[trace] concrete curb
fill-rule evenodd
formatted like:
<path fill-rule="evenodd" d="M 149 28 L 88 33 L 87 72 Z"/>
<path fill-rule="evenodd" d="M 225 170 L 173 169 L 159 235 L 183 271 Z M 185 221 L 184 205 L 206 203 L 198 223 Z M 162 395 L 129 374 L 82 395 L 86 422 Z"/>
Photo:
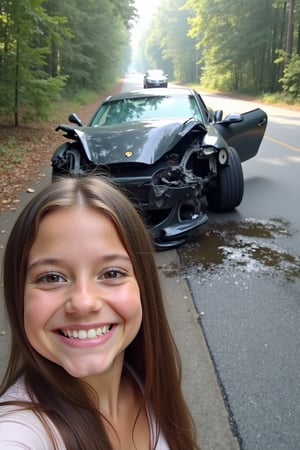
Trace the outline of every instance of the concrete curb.
<path fill-rule="evenodd" d="M 233 436 L 229 421 L 229 418 L 204 336 L 198 322 L 198 318 L 187 283 L 179 278 L 179 261 L 177 252 L 173 250 L 165 252 L 156 252 L 156 260 L 165 300 L 167 312 L 174 337 L 182 358 L 183 370 L 183 388 L 186 399 L 189 405 L 197 427 L 201 450 L 240 450 L 237 439 Z"/>

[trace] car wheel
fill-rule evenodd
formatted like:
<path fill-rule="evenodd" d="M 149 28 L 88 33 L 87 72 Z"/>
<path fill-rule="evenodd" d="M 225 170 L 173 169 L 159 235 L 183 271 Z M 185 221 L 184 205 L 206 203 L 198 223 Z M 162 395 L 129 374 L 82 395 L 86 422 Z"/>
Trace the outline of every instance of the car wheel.
<path fill-rule="evenodd" d="M 215 188 L 207 194 L 207 201 L 210 209 L 217 212 L 224 212 L 232 210 L 240 204 L 242 200 L 244 191 L 244 180 L 242 166 L 239 155 L 234 148 L 230 148 L 230 151 L 228 155 L 228 161 L 226 165 L 219 165 L 218 168 L 217 183 Z"/>

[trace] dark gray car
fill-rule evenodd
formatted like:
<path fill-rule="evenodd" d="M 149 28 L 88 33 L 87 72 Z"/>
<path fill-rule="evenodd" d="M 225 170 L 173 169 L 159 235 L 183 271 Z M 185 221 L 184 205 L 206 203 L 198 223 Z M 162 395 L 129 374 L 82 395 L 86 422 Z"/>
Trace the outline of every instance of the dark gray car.
<path fill-rule="evenodd" d="M 105 100 L 93 116 L 87 126 L 83 126 L 79 118 L 73 113 L 68 118 L 74 125 L 60 125 L 56 128 L 63 131 L 68 140 L 57 149 L 52 158 L 52 181 L 58 176 L 108 175 L 114 179 L 143 213 L 151 231 L 156 247 L 162 249 L 175 247 L 185 241 L 188 234 L 207 222 L 206 208 L 221 212 L 233 210 L 243 199 L 244 185 L 242 162 L 256 156 L 267 125 L 267 114 L 259 108 L 242 114 L 232 113 L 223 119 L 221 110 L 213 111 L 205 105 L 200 94 L 194 90 L 182 88 L 170 89 L 160 89 L 133 91 L 112 96 Z"/>

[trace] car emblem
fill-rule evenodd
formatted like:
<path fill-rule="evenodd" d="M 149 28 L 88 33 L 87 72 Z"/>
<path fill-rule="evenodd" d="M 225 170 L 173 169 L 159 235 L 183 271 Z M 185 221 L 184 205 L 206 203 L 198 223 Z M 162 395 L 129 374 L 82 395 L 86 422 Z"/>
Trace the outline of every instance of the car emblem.
<path fill-rule="evenodd" d="M 133 152 L 129 151 L 126 151 L 125 154 L 126 157 L 129 158 L 133 155 Z"/>

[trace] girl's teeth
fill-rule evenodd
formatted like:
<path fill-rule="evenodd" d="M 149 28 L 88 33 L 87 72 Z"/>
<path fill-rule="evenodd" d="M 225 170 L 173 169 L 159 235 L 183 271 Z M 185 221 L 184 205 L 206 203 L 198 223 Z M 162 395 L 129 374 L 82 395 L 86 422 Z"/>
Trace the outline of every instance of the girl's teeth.
<path fill-rule="evenodd" d="M 80 330 L 78 334 L 78 338 L 81 339 L 87 339 L 88 335 L 88 333 L 84 330 Z"/>
<path fill-rule="evenodd" d="M 88 330 L 87 335 L 87 336 L 89 339 L 94 338 L 97 336 L 96 331 L 95 329 L 90 329 L 92 330 Z"/>
<path fill-rule="evenodd" d="M 65 336 L 69 338 L 85 340 L 86 339 L 93 339 L 97 337 L 105 335 L 106 333 L 110 331 L 111 327 L 107 326 L 103 327 L 100 327 L 96 329 L 82 330 L 72 330 L 68 329 L 66 330 L 62 330 L 62 331 L 64 335 Z"/>

